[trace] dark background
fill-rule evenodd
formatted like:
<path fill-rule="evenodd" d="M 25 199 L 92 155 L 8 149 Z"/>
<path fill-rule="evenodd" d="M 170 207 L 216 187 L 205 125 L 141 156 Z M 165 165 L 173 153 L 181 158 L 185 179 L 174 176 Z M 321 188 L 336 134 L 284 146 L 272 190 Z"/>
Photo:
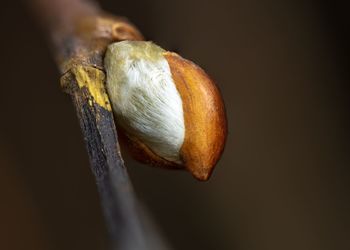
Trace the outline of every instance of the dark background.
<path fill-rule="evenodd" d="M 138 196 L 154 217 L 173 249 L 230 250 L 319 250 L 350 249 L 349 114 L 349 63 L 349 6 L 340 1 L 252 0 L 217 0 L 207 1 L 181 0 L 109 1 L 105 0 L 100 2 L 107 11 L 129 17 L 147 37 L 169 50 L 174 50 L 198 63 L 217 80 L 225 100 L 229 124 L 229 135 L 225 152 L 210 181 L 206 183 L 198 182 L 185 172 L 174 172 L 143 166 L 126 158 L 126 163 Z M 107 239 L 94 180 L 89 168 L 87 156 L 75 112 L 68 96 L 62 93 L 59 86 L 59 75 L 44 38 L 27 8 L 21 1 L 2 1 L 0 9 L 1 51 L 0 82 L 0 250 L 50 250 L 105 249 Z"/>

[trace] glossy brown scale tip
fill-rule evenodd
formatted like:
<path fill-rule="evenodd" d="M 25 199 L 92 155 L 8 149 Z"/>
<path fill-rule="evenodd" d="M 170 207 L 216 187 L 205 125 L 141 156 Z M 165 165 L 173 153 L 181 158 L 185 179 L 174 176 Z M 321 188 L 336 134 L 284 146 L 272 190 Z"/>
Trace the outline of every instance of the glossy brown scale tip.
<path fill-rule="evenodd" d="M 185 138 L 180 153 L 186 169 L 191 172 L 193 176 L 200 180 L 204 181 L 209 178 L 213 170 L 223 151 L 227 134 L 227 124 L 225 110 L 221 95 L 216 85 L 206 73 L 199 67 L 190 61 L 185 59 L 175 53 L 167 52 L 164 55 L 170 67 L 172 76 L 178 90 L 182 99 L 183 109 L 185 124 Z"/>

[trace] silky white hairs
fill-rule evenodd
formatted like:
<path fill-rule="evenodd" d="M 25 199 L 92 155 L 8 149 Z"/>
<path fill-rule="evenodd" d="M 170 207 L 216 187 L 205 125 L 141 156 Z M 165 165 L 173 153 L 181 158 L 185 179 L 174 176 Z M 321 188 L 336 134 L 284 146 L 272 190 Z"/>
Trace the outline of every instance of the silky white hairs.
<path fill-rule="evenodd" d="M 174 162 L 181 163 L 180 154 L 180 150 L 184 140 L 185 130 L 182 101 L 179 93 L 172 78 L 170 69 L 167 61 L 163 55 L 164 50 L 151 42 L 133 41 L 123 41 L 109 45 L 105 57 L 105 67 L 107 75 L 106 85 L 118 125 L 122 127 L 128 133 L 137 138 L 155 153 L 167 160 Z"/>

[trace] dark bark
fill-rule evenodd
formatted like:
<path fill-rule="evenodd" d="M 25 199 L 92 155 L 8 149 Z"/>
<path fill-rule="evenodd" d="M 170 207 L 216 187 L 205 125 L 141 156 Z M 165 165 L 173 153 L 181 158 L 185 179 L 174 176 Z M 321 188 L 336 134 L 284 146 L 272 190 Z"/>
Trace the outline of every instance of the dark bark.
<path fill-rule="evenodd" d="M 74 104 L 83 134 L 90 161 L 91 169 L 95 177 L 107 226 L 109 231 L 113 249 L 133 250 L 144 249 L 152 250 L 165 248 L 158 234 L 143 216 L 144 212 L 139 208 L 119 149 L 118 138 L 110 103 L 104 85 L 103 57 L 107 46 L 114 41 L 129 40 L 142 40 L 142 36 L 136 28 L 122 18 L 107 14 L 100 10 L 97 4 L 92 1 L 76 0 L 32 0 L 32 6 L 38 17 L 40 22 L 47 34 L 59 67 L 62 74 L 61 83 L 62 88 L 70 95 Z"/>

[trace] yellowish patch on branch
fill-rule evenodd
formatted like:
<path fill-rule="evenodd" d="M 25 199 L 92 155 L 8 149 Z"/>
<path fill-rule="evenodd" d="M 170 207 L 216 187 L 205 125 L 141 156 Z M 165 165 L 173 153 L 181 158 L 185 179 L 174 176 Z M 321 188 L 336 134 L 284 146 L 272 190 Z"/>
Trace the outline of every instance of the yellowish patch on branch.
<path fill-rule="evenodd" d="M 96 68 L 87 66 L 80 66 L 80 65 L 72 68 L 71 70 L 75 77 L 79 87 L 80 88 L 86 87 L 92 97 L 94 102 L 95 102 L 100 106 L 104 108 L 109 111 L 111 111 L 111 107 L 108 96 L 104 87 L 105 75 L 102 71 Z"/>

